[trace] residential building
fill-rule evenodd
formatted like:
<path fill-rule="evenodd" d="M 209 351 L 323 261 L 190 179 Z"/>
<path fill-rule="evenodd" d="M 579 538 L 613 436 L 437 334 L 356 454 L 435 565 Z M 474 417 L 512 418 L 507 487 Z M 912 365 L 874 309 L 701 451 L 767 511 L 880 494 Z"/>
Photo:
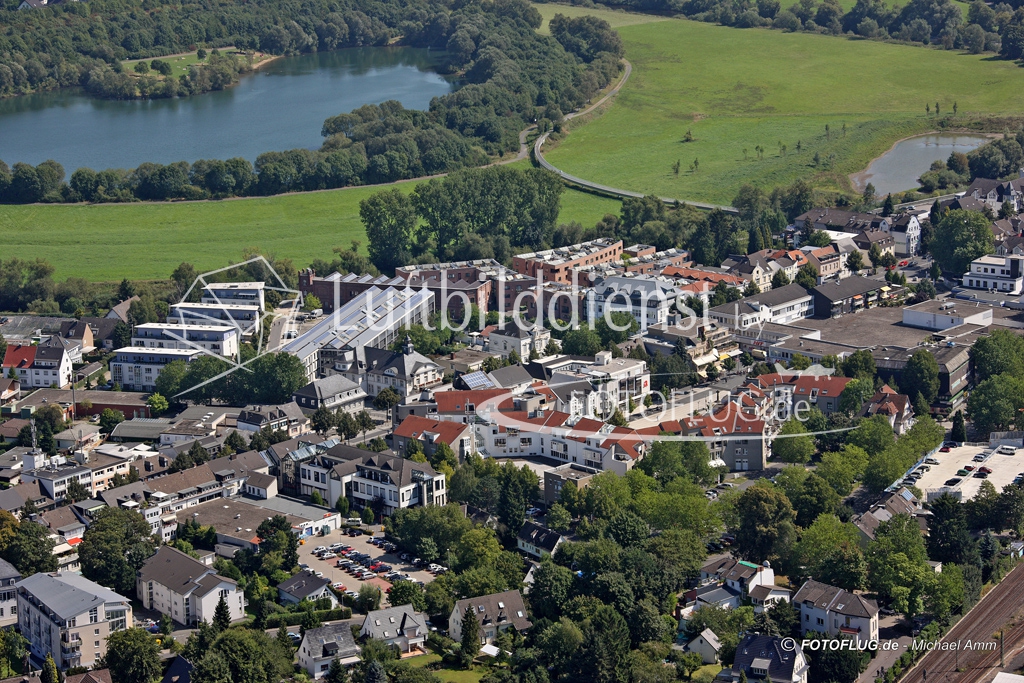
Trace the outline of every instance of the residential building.
<path fill-rule="evenodd" d="M 246 495 L 261 499 L 275 498 L 278 494 L 278 485 L 277 478 L 269 474 L 253 473 L 248 476 L 244 486 L 244 491 Z"/>
<path fill-rule="evenodd" d="M 231 282 L 213 283 L 203 286 L 201 302 L 206 304 L 221 305 L 229 304 L 250 306 L 255 305 L 262 312 L 266 310 L 265 301 L 265 283 L 260 281 L 252 282 Z"/>
<path fill-rule="evenodd" d="M 831 245 L 820 248 L 806 248 L 806 255 L 809 263 L 818 273 L 817 281 L 819 284 L 827 280 L 839 278 L 843 275 L 845 265 L 839 250 L 835 245 Z"/>
<path fill-rule="evenodd" d="M 648 354 L 658 353 L 667 355 L 684 351 L 696 372 L 705 372 L 708 367 L 716 364 L 726 357 L 733 357 L 741 354 L 739 346 L 729 328 L 710 321 L 706 324 L 700 319 L 680 320 L 675 315 L 670 315 L 666 324 L 650 326 L 642 340 L 644 347 Z"/>
<path fill-rule="evenodd" d="M 386 387 L 390 387 L 402 397 L 407 398 L 442 382 L 443 376 L 439 365 L 416 351 L 408 334 L 401 351 L 394 351 L 369 347 L 364 348 L 365 364 L 364 370 L 366 385 L 366 393 L 373 398 Z"/>
<path fill-rule="evenodd" d="M 600 319 L 609 319 L 612 312 L 627 312 L 634 317 L 642 330 L 646 330 L 647 326 L 666 323 L 673 305 L 679 293 L 673 281 L 667 278 L 647 276 L 613 276 L 597 280 L 586 295 L 587 319 L 593 323 Z"/>
<path fill-rule="evenodd" d="M 895 240 L 895 252 L 898 257 L 910 257 L 916 255 L 920 247 L 921 237 L 921 226 L 917 216 L 910 213 L 901 213 L 893 216 L 889 230 Z"/>
<path fill-rule="evenodd" d="M 330 579 L 317 577 L 312 570 L 303 570 L 278 585 L 279 598 L 282 604 L 287 605 L 298 604 L 304 600 L 312 602 L 325 598 L 330 600 L 332 608 L 339 603 L 330 587 L 331 583 Z"/>
<path fill-rule="evenodd" d="M 360 636 L 380 640 L 391 646 L 397 647 L 400 652 L 407 653 L 417 649 L 424 649 L 428 631 L 425 615 L 415 611 L 410 604 L 368 612 L 361 627 Z"/>
<path fill-rule="evenodd" d="M 113 683 L 109 669 L 98 669 L 78 674 L 71 675 L 64 678 L 64 683 Z"/>
<path fill-rule="evenodd" d="M 156 387 L 155 381 L 167 364 L 176 361 L 189 362 L 205 352 L 192 348 L 144 348 L 132 346 L 116 350 L 114 359 L 110 361 L 111 380 L 127 391 L 152 392 Z"/>
<path fill-rule="evenodd" d="M 422 452 L 431 457 L 441 443 L 447 444 L 452 450 L 461 463 L 469 453 L 473 453 L 473 431 L 469 425 L 447 420 L 436 420 L 410 415 L 393 431 L 393 447 L 398 454 L 406 454 L 409 441 L 415 440 L 420 443 Z"/>
<path fill-rule="evenodd" d="M 969 197 L 979 201 L 988 206 L 993 212 L 998 214 L 1004 203 L 1010 202 L 1014 215 L 1024 209 L 1024 177 L 1019 177 L 1011 180 L 1003 181 L 985 178 L 975 178 L 965 192 L 963 197 Z"/>
<path fill-rule="evenodd" d="M 514 394 L 520 394 L 531 388 L 535 380 L 522 365 L 516 364 L 496 369 L 486 375 L 495 388 L 500 388 L 505 389 Z"/>
<path fill-rule="evenodd" d="M 770 608 L 779 602 L 791 602 L 791 591 L 787 588 L 776 585 L 757 585 L 750 589 L 748 596 L 754 609 L 755 613 L 760 613 Z"/>
<path fill-rule="evenodd" d="M 0 627 L 7 627 L 18 622 L 17 598 L 16 583 L 23 578 L 16 568 L 5 560 L 0 559 Z"/>
<path fill-rule="evenodd" d="M 744 676 L 747 680 L 768 681 L 775 683 L 808 683 L 810 666 L 799 642 L 793 643 L 793 648 L 783 645 L 785 638 L 753 634 L 748 634 L 742 637 L 737 647 L 732 666 L 723 670 L 717 675 L 716 680 L 731 683 L 736 683 Z"/>
<path fill-rule="evenodd" d="M 545 281 L 572 284 L 576 270 L 590 266 L 620 262 L 623 254 L 623 244 L 621 240 L 613 240 L 606 238 L 601 238 L 590 241 L 543 251 L 520 254 L 513 257 L 512 267 L 516 272 L 532 278 L 541 278 Z"/>
<path fill-rule="evenodd" d="M 372 506 L 387 516 L 398 509 L 426 505 L 445 505 L 447 501 L 446 475 L 436 472 L 428 463 L 418 463 L 393 455 L 369 453 L 359 458 L 333 466 L 329 474 L 327 501 L 334 501 L 343 494 L 357 510 Z"/>
<path fill-rule="evenodd" d="M 190 627 L 203 621 L 212 624 L 218 603 L 224 599 L 233 622 L 245 618 L 244 594 L 235 581 L 217 574 L 212 568 L 171 546 L 163 545 L 147 560 L 139 571 L 136 580 L 136 595 L 143 607 L 169 616 L 177 623 Z"/>
<path fill-rule="evenodd" d="M 854 516 L 852 521 L 861 533 L 861 542 L 865 544 L 874 540 L 877 529 L 881 523 L 889 521 L 896 515 L 906 515 L 915 519 L 924 534 L 927 530 L 927 523 L 930 512 L 922 510 L 921 503 L 913 493 L 906 487 L 901 488 L 884 496 L 882 500 L 874 504 L 864 513 Z"/>
<path fill-rule="evenodd" d="M 366 393 L 360 385 L 341 375 L 331 375 L 324 378 L 315 380 L 293 393 L 293 401 L 305 411 L 314 411 L 322 407 L 334 412 L 341 410 L 350 413 L 357 413 L 365 407 Z"/>
<path fill-rule="evenodd" d="M 449 637 L 459 642 L 462 637 L 463 620 L 467 609 L 471 610 L 479 625 L 479 635 L 482 646 L 492 644 L 500 633 L 510 628 L 515 628 L 517 632 L 521 633 L 529 629 L 532 625 L 527 613 L 521 594 L 517 589 L 457 601 L 449 617 Z"/>
<path fill-rule="evenodd" d="M 69 385 L 72 380 L 72 362 L 67 352 L 63 347 L 40 345 L 20 345 L 11 343 L 7 346 L 2 365 L 4 375 L 14 374 L 24 389 L 31 388 L 51 387 L 62 388 Z"/>
<path fill-rule="evenodd" d="M 253 405 L 239 412 L 236 424 L 239 431 L 246 432 L 257 432 L 267 429 L 274 432 L 279 431 L 283 432 L 291 438 L 299 436 L 310 431 L 310 421 L 297 404 L 293 402 L 276 406 Z"/>
<path fill-rule="evenodd" d="M 544 555 L 553 555 L 557 548 L 565 539 L 560 533 L 531 521 L 527 521 L 517 535 L 517 549 L 539 561 Z"/>
<path fill-rule="evenodd" d="M 891 224 L 891 217 L 885 217 L 877 214 L 846 211 L 832 207 L 812 209 L 796 217 L 793 226 L 796 231 L 808 231 L 820 230 L 832 232 L 837 231 L 855 234 L 865 231 L 876 230 L 889 231 Z"/>
<path fill-rule="evenodd" d="M 734 559 L 730 557 L 725 557 L 708 562 L 701 568 L 700 577 L 702 584 L 721 584 L 736 592 L 740 596 L 745 598 L 756 586 L 774 586 L 775 577 L 773 569 L 768 561 L 758 564 Z"/>
<path fill-rule="evenodd" d="M 131 347 L 182 349 L 187 350 L 203 350 L 220 356 L 235 357 L 238 353 L 238 329 L 231 325 L 196 325 L 161 323 L 145 323 L 133 327 Z"/>
<path fill-rule="evenodd" d="M 896 435 L 902 435 L 914 425 L 914 412 L 910 397 L 904 394 L 900 394 L 887 385 L 885 385 L 868 401 L 863 405 L 859 413 L 860 417 L 871 417 L 875 415 L 882 415 L 887 419 Z"/>
<path fill-rule="evenodd" d="M 715 412 L 700 416 L 685 418 L 679 422 L 681 434 L 704 437 L 711 454 L 713 464 L 726 466 L 730 471 L 753 471 L 765 469 L 769 448 L 765 421 L 755 414 L 744 409 L 736 402 L 728 402 Z"/>
<path fill-rule="evenodd" d="M 978 258 L 971 262 L 969 271 L 963 275 L 963 286 L 972 289 L 978 289 L 998 292 L 1003 294 L 1020 295 L 1024 290 L 1024 257 L 1016 256 L 1003 256 L 987 255 Z"/>
<path fill-rule="evenodd" d="M 71 573 L 38 573 L 17 582 L 18 631 L 27 639 L 29 652 L 41 662 L 51 653 L 59 670 L 77 666 L 91 667 L 106 654 L 107 638 L 110 634 L 133 626 L 133 614 L 130 600 L 77 574 Z"/>
<path fill-rule="evenodd" d="M 354 639 L 349 623 L 343 622 L 305 630 L 297 652 L 298 663 L 314 680 L 321 678 L 326 674 L 332 662 L 336 659 L 344 666 L 350 666 L 359 662 L 361 649 Z"/>
<path fill-rule="evenodd" d="M 257 304 L 242 304 L 192 303 L 184 302 L 171 304 L 166 320 L 167 323 L 175 324 L 221 326 L 227 323 L 237 328 L 240 335 L 246 337 L 259 334 L 262 323 L 262 308 Z"/>
<path fill-rule="evenodd" d="M 701 661 L 705 664 L 716 664 L 719 660 L 719 656 L 722 646 L 720 641 L 714 632 L 709 628 L 705 628 L 698 636 L 689 641 L 685 647 L 686 651 L 691 652 L 695 652 L 701 656 Z"/>
<path fill-rule="evenodd" d="M 837 637 L 841 635 L 853 636 L 862 641 L 869 641 L 878 639 L 878 608 L 876 603 L 857 594 L 813 580 L 807 580 L 794 596 L 793 601 L 799 610 L 802 635 L 814 631 Z"/>
<path fill-rule="evenodd" d="M 815 305 L 812 295 L 801 286 L 794 283 L 788 285 L 709 309 L 708 317 L 718 325 L 731 329 L 744 329 L 759 327 L 761 323 L 789 324 L 795 321 L 813 316 L 815 312 Z"/>
<path fill-rule="evenodd" d="M 893 293 L 902 290 L 898 285 L 886 285 L 884 282 L 854 275 L 844 279 L 832 281 L 822 284 L 812 290 L 814 315 L 818 318 L 834 317 L 859 311 L 868 308 L 886 298 L 894 297 Z"/>
<path fill-rule="evenodd" d="M 854 236 L 852 239 L 857 248 L 869 255 L 873 247 L 877 247 L 878 251 L 881 256 L 888 255 L 895 255 L 895 238 L 893 234 L 889 232 L 881 230 L 872 230 L 868 231 L 863 231 Z M 870 264 L 869 259 L 864 259 L 865 265 Z"/>
<path fill-rule="evenodd" d="M 114 345 L 113 338 L 115 329 L 122 320 L 115 318 L 84 317 L 79 320 L 70 320 L 62 322 L 59 334 L 63 338 L 79 342 L 84 353 L 96 348 L 100 348 L 113 351 Z"/>
<path fill-rule="evenodd" d="M 545 348 L 551 339 L 551 331 L 537 325 L 524 328 L 514 321 L 504 326 L 491 329 L 489 335 L 488 351 L 494 354 L 499 354 L 506 359 L 514 350 L 522 360 L 529 360 L 532 350 L 539 355 L 543 355 Z"/>
<path fill-rule="evenodd" d="M 549 506 L 560 500 L 562 487 L 571 486 L 576 488 L 581 495 L 583 490 L 594 476 L 600 473 L 598 469 L 572 463 L 567 463 L 554 468 L 545 470 L 544 475 L 544 487 L 545 505 Z"/>

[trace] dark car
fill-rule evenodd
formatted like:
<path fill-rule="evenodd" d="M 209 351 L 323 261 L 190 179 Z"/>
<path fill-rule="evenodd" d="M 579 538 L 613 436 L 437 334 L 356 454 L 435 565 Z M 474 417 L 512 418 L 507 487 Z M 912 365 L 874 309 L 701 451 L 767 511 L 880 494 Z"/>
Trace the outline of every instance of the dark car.
<path fill-rule="evenodd" d="M 947 486 L 954 486 L 960 483 L 961 483 L 962 479 L 958 478 L 954 477 L 956 478 L 950 478 L 943 483 Z"/>
<path fill-rule="evenodd" d="M 988 474 L 984 472 L 980 471 L 973 473 L 973 478 L 979 478 L 984 479 L 988 478 Z"/>

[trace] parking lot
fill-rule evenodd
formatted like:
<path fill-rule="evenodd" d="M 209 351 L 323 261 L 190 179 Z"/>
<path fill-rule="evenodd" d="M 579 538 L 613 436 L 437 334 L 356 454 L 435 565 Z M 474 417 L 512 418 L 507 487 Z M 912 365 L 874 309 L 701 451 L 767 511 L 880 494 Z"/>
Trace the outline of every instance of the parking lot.
<path fill-rule="evenodd" d="M 314 536 L 306 538 L 298 548 L 299 562 L 308 565 L 311 570 L 320 572 L 334 584 L 340 583 L 345 586 L 345 590 L 358 591 L 365 580 L 352 575 L 344 569 L 336 566 L 337 562 L 342 556 L 324 560 L 313 555 L 313 551 L 320 546 L 328 547 L 334 544 L 341 543 L 352 547 L 355 552 L 364 553 L 389 565 L 395 570 L 409 575 L 412 580 L 417 580 L 426 584 L 435 577 L 425 569 L 418 569 L 408 561 L 402 561 L 397 554 L 388 553 L 370 543 L 372 537 L 364 534 L 353 537 L 346 534 L 344 529 L 330 532 L 327 536 Z M 374 582 L 380 585 L 390 585 L 382 573 Z"/>
<path fill-rule="evenodd" d="M 960 492 L 963 500 L 971 499 L 977 494 L 982 482 L 986 479 L 992 483 L 996 490 L 1000 491 L 1024 471 L 1024 450 L 1018 448 L 1013 455 L 1005 455 L 990 447 L 970 446 L 965 445 L 950 449 L 948 453 L 938 452 L 933 456 L 939 463 L 928 465 L 929 469 L 915 485 L 925 493 L 927 499 L 930 491 L 934 497 L 944 488 Z M 986 478 L 975 477 L 976 473 L 983 467 L 992 470 Z M 960 479 L 960 482 L 947 487 L 945 482 L 953 479 Z M 966 468 L 971 468 L 966 474 L 957 474 Z M 982 456 L 985 460 L 975 461 L 975 456 Z"/>

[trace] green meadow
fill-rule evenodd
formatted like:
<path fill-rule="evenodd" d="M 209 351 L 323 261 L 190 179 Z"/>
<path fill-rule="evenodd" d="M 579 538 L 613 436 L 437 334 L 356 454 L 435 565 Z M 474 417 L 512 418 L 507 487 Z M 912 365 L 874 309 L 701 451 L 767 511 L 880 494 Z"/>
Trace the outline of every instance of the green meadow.
<path fill-rule="evenodd" d="M 614 103 L 591 121 L 577 124 L 557 148 L 548 147 L 547 160 L 571 174 L 612 186 L 677 198 L 729 203 L 744 182 L 770 187 L 812 176 L 819 187 L 848 190 L 847 174 L 859 171 L 900 138 L 934 129 L 936 117 L 925 114 L 925 105 L 938 101 L 945 115 L 957 103 L 960 118 L 1018 114 L 1024 107 L 1024 68 L 992 57 L 856 39 L 761 29 L 739 29 L 674 19 L 618 28 L 635 70 Z M 677 175 L 672 168 L 677 160 L 681 166 Z M 816 153 L 822 161 L 817 167 L 813 161 Z M 692 141 L 684 141 L 689 130 Z"/>
<path fill-rule="evenodd" d="M 118 281 L 124 277 L 135 280 L 165 279 L 181 261 L 190 261 L 200 270 L 217 268 L 239 260 L 245 248 L 255 247 L 281 258 L 290 258 L 301 268 L 318 257 L 330 260 L 332 249 L 359 240 L 366 252 L 365 234 L 359 219 L 359 202 L 380 188 L 358 188 L 221 201 L 90 205 L 56 205 L 0 206 L 0 239 L 5 257 L 41 258 L 54 265 L 56 279 L 76 276 L 99 282 Z M 606 213 L 618 213 L 618 202 L 567 189 L 563 196 L 560 220 L 592 225 Z M 401 183 L 396 186 L 408 193 L 416 183 Z"/>

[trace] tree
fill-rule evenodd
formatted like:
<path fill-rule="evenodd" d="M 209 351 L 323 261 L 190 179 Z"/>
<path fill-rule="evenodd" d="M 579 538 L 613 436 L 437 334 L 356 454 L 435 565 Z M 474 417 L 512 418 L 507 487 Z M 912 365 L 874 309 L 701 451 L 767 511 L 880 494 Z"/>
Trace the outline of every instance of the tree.
<path fill-rule="evenodd" d="M 424 591 L 420 586 L 410 581 L 400 580 L 394 582 L 388 592 L 388 601 L 391 606 L 411 605 L 418 611 L 422 611 L 426 605 Z"/>
<path fill-rule="evenodd" d="M 361 585 L 356 598 L 356 607 L 361 611 L 367 613 L 374 610 L 379 609 L 381 601 L 381 593 L 378 587 L 365 583 Z"/>
<path fill-rule="evenodd" d="M 155 640 L 142 628 L 128 628 L 110 634 L 107 639 L 107 651 L 104 659 L 106 667 L 110 670 L 111 678 L 119 683 L 150 683 L 159 678 L 162 672 L 159 649 Z"/>
<path fill-rule="evenodd" d="M 67 485 L 65 493 L 65 499 L 71 503 L 74 503 L 86 500 L 90 497 L 89 491 L 81 482 L 76 479 L 72 479 Z"/>
<path fill-rule="evenodd" d="M 120 411 L 107 408 L 100 413 L 99 425 L 102 432 L 108 435 L 113 431 L 114 427 L 125 419 L 124 414 Z"/>
<path fill-rule="evenodd" d="M 836 508 L 840 501 L 839 496 L 826 481 L 815 473 L 811 473 L 805 480 L 799 493 L 792 502 L 796 512 L 796 523 L 802 527 L 810 526 L 821 514 L 831 514 Z"/>
<path fill-rule="evenodd" d="M 1019 423 L 1020 410 L 1024 408 L 1024 381 L 1008 374 L 1000 374 L 987 378 L 979 383 L 968 399 L 968 412 L 976 432 L 984 433 L 1007 430 Z"/>
<path fill-rule="evenodd" d="M 758 484 L 747 489 L 737 498 L 735 508 L 739 523 L 736 535 L 740 555 L 748 560 L 758 562 L 765 560 L 778 561 L 780 557 L 787 557 L 790 549 L 795 540 L 794 513 L 791 503 L 783 492 L 775 488 Z"/>
<path fill-rule="evenodd" d="M 134 589 L 137 573 L 145 562 L 155 551 L 150 525 L 140 513 L 120 508 L 102 508 L 96 512 L 92 523 L 85 532 L 79 551 L 83 576 L 123 594 L 128 594 Z"/>
<path fill-rule="evenodd" d="M 935 401 L 939 387 L 939 367 L 934 357 L 930 351 L 922 349 L 914 353 L 908 361 L 905 369 L 901 376 L 901 390 L 910 397 L 920 393 L 929 404 Z"/>
<path fill-rule="evenodd" d="M 43 668 L 41 672 L 40 679 L 42 683 L 60 683 L 60 676 L 53 658 L 52 653 L 47 653 Z"/>
<path fill-rule="evenodd" d="M 650 527 L 644 520 L 634 513 L 627 510 L 619 510 L 609 521 L 607 532 L 609 536 L 624 548 L 641 547 L 645 544 L 650 535 Z"/>
<path fill-rule="evenodd" d="M 49 529 L 37 523 L 29 521 L 23 521 L 18 525 L 16 533 L 4 552 L 3 557 L 14 566 L 24 576 L 29 576 L 35 573 L 56 571 L 59 563 L 53 552 L 54 542 L 50 535 Z"/>
<path fill-rule="evenodd" d="M 146 402 L 152 416 L 157 417 L 167 411 L 169 407 L 168 400 L 158 393 L 153 393 L 148 397 Z"/>
<path fill-rule="evenodd" d="M 628 420 L 622 412 L 621 408 L 617 407 L 611 417 L 607 420 L 608 424 L 620 427 L 624 427 L 628 426 L 629 422 Z"/>
<path fill-rule="evenodd" d="M 790 279 L 786 273 L 782 270 L 779 270 L 773 275 L 771 283 L 772 289 L 777 289 L 785 286 L 791 283 Z"/>
<path fill-rule="evenodd" d="M 873 382 L 874 377 L 877 371 L 873 356 L 869 350 L 859 350 L 850 355 L 841 362 L 841 369 L 844 376 L 859 379 L 866 379 Z"/>
<path fill-rule="evenodd" d="M 224 596 L 222 593 L 216 606 L 213 618 L 213 625 L 216 630 L 222 631 L 230 627 L 231 621 L 230 612 Z"/>
<path fill-rule="evenodd" d="M 813 438 L 806 435 L 807 431 L 802 422 L 793 417 L 788 420 L 779 431 L 778 437 L 772 441 L 772 451 L 782 462 L 791 463 L 807 463 L 816 450 Z"/>
<path fill-rule="evenodd" d="M 848 256 L 846 262 L 846 266 L 851 272 L 856 273 L 864 268 L 863 258 L 860 251 L 854 249 Z"/>
<path fill-rule="evenodd" d="M 950 436 L 950 440 L 962 443 L 967 440 L 966 426 L 964 416 L 962 411 L 957 411 L 953 416 Z"/>
<path fill-rule="evenodd" d="M 610 605 L 602 605 L 596 609 L 593 615 L 582 624 L 583 643 L 574 660 L 573 667 L 576 673 L 575 680 L 587 680 L 596 683 L 624 683 L 628 680 L 627 663 L 631 640 L 628 625 L 620 613 Z"/>
<path fill-rule="evenodd" d="M 347 498 L 343 494 L 338 497 L 335 503 L 335 508 L 341 516 L 345 517 L 349 514 L 350 504 Z"/>
<path fill-rule="evenodd" d="M 930 246 L 930 250 L 936 261 L 943 270 L 959 274 L 967 271 L 972 261 L 993 251 L 994 235 L 989 227 L 990 220 L 980 212 L 960 210 L 954 210 L 947 213 L 935 227 Z"/>
<path fill-rule="evenodd" d="M 364 442 L 366 433 L 374 428 L 377 425 L 367 410 L 360 410 L 355 416 L 355 422 L 359 432 L 363 434 Z"/>
<path fill-rule="evenodd" d="M 392 387 L 386 387 L 377 394 L 373 401 L 373 405 L 376 409 L 381 410 L 390 411 L 396 405 L 402 401 L 402 397 Z"/>
<path fill-rule="evenodd" d="M 322 436 L 327 434 L 335 425 L 336 421 L 336 414 L 321 404 L 313 413 L 310 417 L 310 424 L 314 431 Z"/>
<path fill-rule="evenodd" d="M 970 350 L 970 357 L 975 369 L 976 381 L 980 382 L 993 376 L 1004 373 L 1017 377 L 1024 377 L 1024 339 L 1008 330 L 996 329 L 991 334 L 977 340 Z"/>
<path fill-rule="evenodd" d="M 479 652 L 480 648 L 480 635 L 479 637 L 480 626 L 472 606 L 468 606 L 463 614 L 462 625 L 462 631 L 460 643 L 461 647 L 461 657 L 464 665 L 468 668 Z"/>
<path fill-rule="evenodd" d="M 891 194 L 887 194 L 886 198 L 884 202 L 882 212 L 882 216 L 886 217 L 891 216 L 895 209 Z"/>
<path fill-rule="evenodd" d="M 341 663 L 339 658 L 335 657 L 330 664 L 327 672 L 324 677 L 325 683 L 348 683 L 348 675 L 346 670 Z"/>
<path fill-rule="evenodd" d="M 565 507 L 556 502 L 548 510 L 545 520 L 548 527 L 553 530 L 562 533 L 568 532 L 572 521 L 572 516 Z"/>
<path fill-rule="evenodd" d="M 388 271 L 409 261 L 409 241 L 418 221 L 416 209 L 410 196 L 396 188 L 378 192 L 360 202 L 360 217 L 367 234 L 370 259 L 380 271 Z"/>
<path fill-rule="evenodd" d="M 372 660 L 367 668 L 363 683 L 388 683 L 388 678 L 384 667 L 379 660 Z"/>
<path fill-rule="evenodd" d="M 562 340 L 562 353 L 570 355 L 587 356 L 594 356 L 603 348 L 601 340 L 596 331 L 588 326 L 582 326 L 574 330 L 569 331 Z"/>
<path fill-rule="evenodd" d="M 819 274 L 816 268 L 812 265 L 808 263 L 800 267 L 794 282 L 809 290 L 814 288 L 818 285 L 817 280 Z"/>
<path fill-rule="evenodd" d="M 892 445 L 895 439 L 892 427 L 884 415 L 876 415 L 861 421 L 856 428 L 848 433 L 847 442 L 852 445 L 860 447 L 871 456 L 876 456 Z"/>

